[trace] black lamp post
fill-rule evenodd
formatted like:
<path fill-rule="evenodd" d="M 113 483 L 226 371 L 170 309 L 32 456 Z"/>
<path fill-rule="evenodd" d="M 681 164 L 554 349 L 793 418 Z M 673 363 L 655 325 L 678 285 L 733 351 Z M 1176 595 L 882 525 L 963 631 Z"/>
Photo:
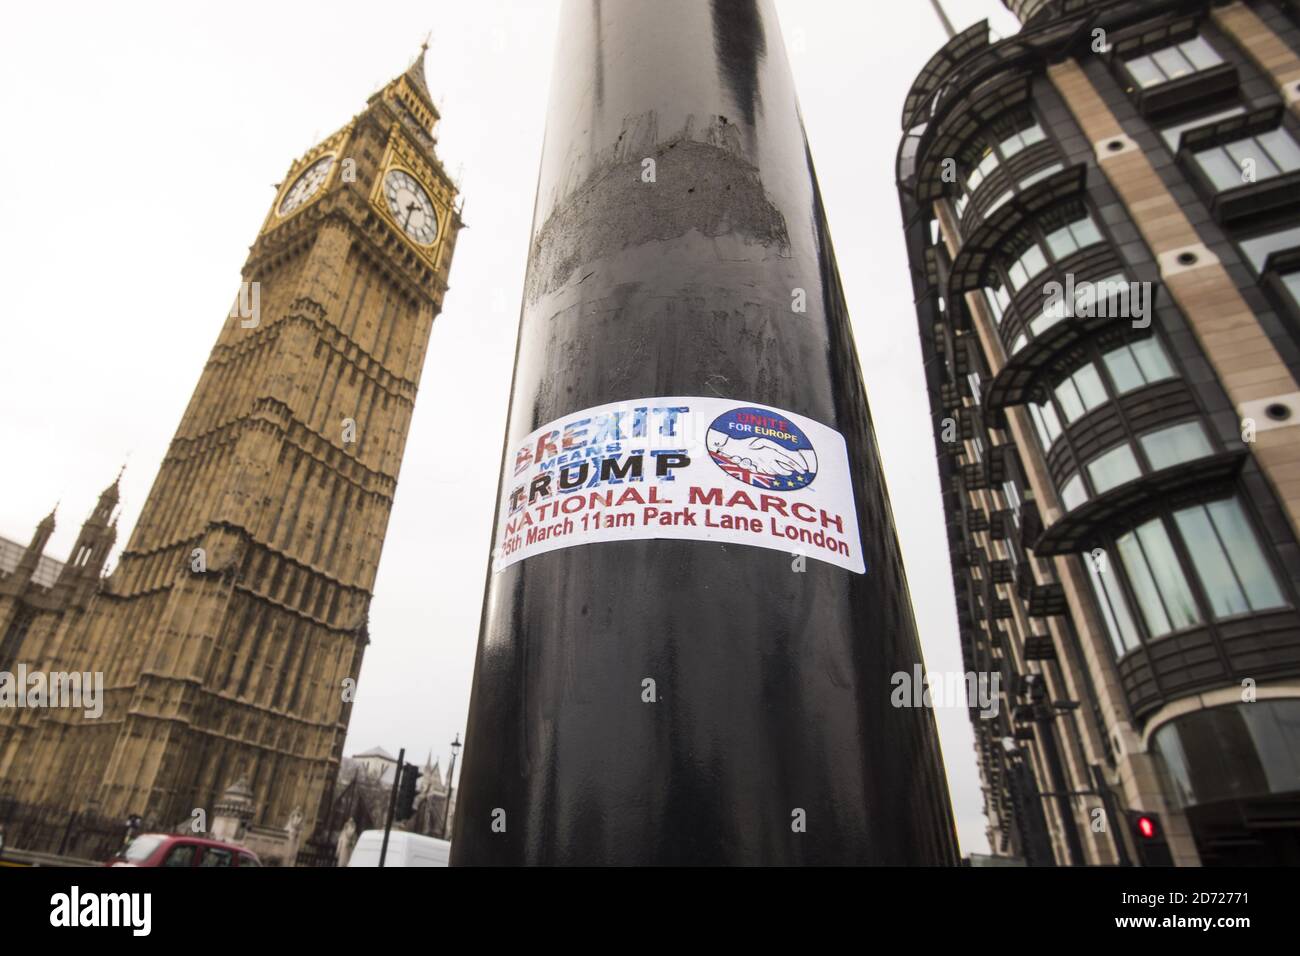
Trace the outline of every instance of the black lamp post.
<path fill-rule="evenodd" d="M 956 842 L 932 712 L 891 705 L 891 674 L 912 672 L 921 655 L 850 322 L 772 0 L 569 0 L 563 5 L 515 364 L 498 511 L 467 730 L 468 749 L 451 864 L 948 864 L 956 862 Z M 787 513 L 859 544 L 850 560 L 804 559 L 811 532 L 775 516 Z M 763 433 L 772 462 L 721 453 L 729 437 Z M 708 447 L 677 426 L 679 411 L 724 437 Z M 801 457 L 781 459 L 783 449 L 815 447 L 821 468 Z"/>

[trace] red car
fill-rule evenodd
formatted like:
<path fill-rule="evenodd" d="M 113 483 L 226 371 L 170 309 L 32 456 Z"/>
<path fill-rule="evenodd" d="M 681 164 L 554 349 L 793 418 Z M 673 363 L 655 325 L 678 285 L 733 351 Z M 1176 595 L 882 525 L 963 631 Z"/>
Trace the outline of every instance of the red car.
<path fill-rule="evenodd" d="M 242 847 L 199 837 L 171 834 L 140 834 L 124 850 L 107 861 L 106 866 L 151 867 L 261 867 L 257 855 Z"/>

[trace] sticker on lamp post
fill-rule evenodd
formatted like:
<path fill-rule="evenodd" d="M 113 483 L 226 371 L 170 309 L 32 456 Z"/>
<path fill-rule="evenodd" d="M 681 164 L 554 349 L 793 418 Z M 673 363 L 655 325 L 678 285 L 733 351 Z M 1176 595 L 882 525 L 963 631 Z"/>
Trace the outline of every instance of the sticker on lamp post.
<path fill-rule="evenodd" d="M 510 444 L 493 556 L 495 573 L 532 556 L 564 548 L 608 541 L 662 538 L 750 545 L 789 553 L 796 548 L 807 556 L 856 573 L 865 573 L 846 446 L 842 435 L 829 427 L 785 410 L 727 399 L 698 397 L 663 397 L 608 404 L 573 412 Z"/>

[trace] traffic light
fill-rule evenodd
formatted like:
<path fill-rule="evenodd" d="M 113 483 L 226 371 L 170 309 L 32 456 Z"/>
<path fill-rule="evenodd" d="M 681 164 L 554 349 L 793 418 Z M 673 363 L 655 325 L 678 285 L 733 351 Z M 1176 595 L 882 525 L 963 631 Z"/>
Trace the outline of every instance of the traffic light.
<path fill-rule="evenodd" d="M 402 768 L 399 776 L 398 789 L 398 798 L 394 819 L 403 821 L 413 815 L 417 789 L 417 781 L 421 773 L 414 764 L 406 763 Z"/>
<path fill-rule="evenodd" d="M 1165 837 L 1162 823 L 1158 815 L 1144 811 L 1129 810 L 1127 814 L 1130 832 L 1134 844 L 1139 865 L 1164 867 L 1173 866 L 1172 855 Z"/>

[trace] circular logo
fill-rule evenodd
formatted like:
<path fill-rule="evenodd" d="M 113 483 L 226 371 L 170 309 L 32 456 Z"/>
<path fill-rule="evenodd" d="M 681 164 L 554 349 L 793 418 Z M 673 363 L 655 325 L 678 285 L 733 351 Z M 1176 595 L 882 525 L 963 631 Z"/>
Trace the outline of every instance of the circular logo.
<path fill-rule="evenodd" d="M 807 435 L 785 415 L 758 407 L 740 407 L 722 414 L 713 421 L 707 433 L 707 446 L 712 460 L 728 475 L 754 487 L 777 491 L 795 491 L 808 486 L 817 474 L 817 458 Z"/>

